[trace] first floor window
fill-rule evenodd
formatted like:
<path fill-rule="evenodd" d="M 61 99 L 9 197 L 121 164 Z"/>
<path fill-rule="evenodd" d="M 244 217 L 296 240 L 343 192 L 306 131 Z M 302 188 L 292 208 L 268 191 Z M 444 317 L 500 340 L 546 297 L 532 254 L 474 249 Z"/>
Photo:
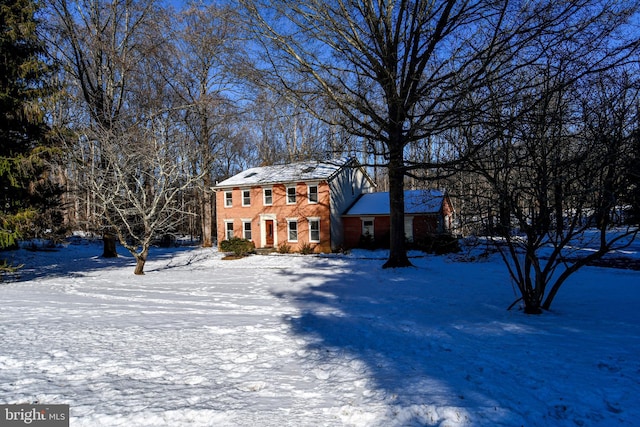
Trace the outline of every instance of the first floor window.
<path fill-rule="evenodd" d="M 308 219 L 309 225 L 309 241 L 312 242 L 319 242 L 320 240 L 320 223 L 319 219 L 313 218 Z"/>
<path fill-rule="evenodd" d="M 288 240 L 291 242 L 297 242 L 298 238 L 298 225 L 297 220 L 288 220 Z"/>
<path fill-rule="evenodd" d="M 251 225 L 251 221 L 243 221 L 243 238 L 249 240 L 253 239 L 252 238 L 252 232 Z"/>
<path fill-rule="evenodd" d="M 233 238 L 234 237 L 234 233 L 233 222 L 231 221 L 226 221 L 225 224 L 226 241 L 227 240 L 229 240 Z"/>
<path fill-rule="evenodd" d="M 404 223 L 404 227 L 405 237 L 406 241 L 411 242 L 413 242 L 413 217 L 409 216 L 405 216 Z"/>
<path fill-rule="evenodd" d="M 373 219 L 363 219 L 362 222 L 362 235 L 369 238 L 373 238 L 374 236 L 374 223 Z"/>

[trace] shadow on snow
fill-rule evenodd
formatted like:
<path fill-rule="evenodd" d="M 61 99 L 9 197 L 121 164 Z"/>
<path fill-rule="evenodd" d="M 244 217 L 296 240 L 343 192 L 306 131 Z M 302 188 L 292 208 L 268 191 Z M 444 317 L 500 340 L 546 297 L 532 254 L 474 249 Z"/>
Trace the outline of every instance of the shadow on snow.
<path fill-rule="evenodd" d="M 361 374 L 370 384 L 368 388 L 373 389 L 358 398 L 389 408 L 385 416 L 393 419 L 392 425 L 438 425 L 444 422 L 478 425 L 508 425 L 521 419 L 507 407 L 518 404 L 518 397 L 511 395 L 509 389 L 494 390 L 492 384 L 499 383 L 501 377 L 508 378 L 508 383 L 527 388 L 518 377 L 519 368 L 512 361 L 530 359 L 536 350 L 527 345 L 527 335 L 538 333 L 505 311 L 506 301 L 497 301 L 495 306 L 484 302 L 472 285 L 449 280 L 426 267 L 392 270 L 382 270 L 383 260 L 349 259 L 337 269 L 330 261 L 314 263 L 314 270 L 281 271 L 289 283 L 309 283 L 299 291 L 274 291 L 275 296 L 288 301 L 300 310 L 298 314 L 284 318 L 296 335 L 304 337 L 308 350 L 328 364 L 337 363 L 339 358 L 357 360 L 367 368 Z M 460 292 L 467 287 L 466 296 L 461 298 Z"/>
<path fill-rule="evenodd" d="M 101 256 L 103 249 L 102 242 L 83 241 L 82 243 L 63 246 L 45 250 L 32 250 L 23 248 L 17 250 L 0 252 L 0 259 L 6 259 L 9 265 L 22 265 L 15 273 L 4 273 L 1 282 L 20 282 L 44 278 L 81 276 L 94 271 L 109 268 L 131 268 L 132 276 L 136 263 L 135 258 L 123 247 L 118 242 L 117 247 L 118 258 L 105 258 Z M 160 269 L 164 270 L 175 267 L 170 260 L 175 257 L 176 253 L 188 250 L 193 250 L 194 246 L 178 246 L 168 248 L 150 247 L 147 265 L 160 260 L 169 260 L 168 264 Z M 158 269 L 149 267 L 144 270 L 150 272 Z"/>

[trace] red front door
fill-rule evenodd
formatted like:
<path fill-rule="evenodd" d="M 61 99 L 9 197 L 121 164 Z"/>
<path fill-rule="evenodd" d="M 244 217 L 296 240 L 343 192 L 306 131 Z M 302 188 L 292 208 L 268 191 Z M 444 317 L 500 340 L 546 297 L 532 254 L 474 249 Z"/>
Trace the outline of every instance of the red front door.
<path fill-rule="evenodd" d="M 265 220 L 266 242 L 266 246 L 269 247 L 273 247 L 274 243 L 274 221 L 272 220 Z"/>

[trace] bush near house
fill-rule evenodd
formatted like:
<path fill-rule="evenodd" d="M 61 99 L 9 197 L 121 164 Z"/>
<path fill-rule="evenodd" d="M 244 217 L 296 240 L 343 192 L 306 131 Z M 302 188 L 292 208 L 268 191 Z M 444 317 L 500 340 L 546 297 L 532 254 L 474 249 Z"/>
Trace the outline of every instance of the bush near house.
<path fill-rule="evenodd" d="M 375 238 L 368 234 L 362 234 L 359 239 L 358 246 L 359 248 L 371 250 L 380 249 L 388 249 L 390 244 L 390 238 L 389 233 L 380 233 L 380 232 L 376 234 Z"/>
<path fill-rule="evenodd" d="M 254 242 L 239 237 L 235 237 L 228 240 L 225 240 L 220 243 L 220 247 L 221 251 L 226 252 L 233 252 L 237 256 L 245 256 L 255 251 L 255 246 Z"/>
<path fill-rule="evenodd" d="M 300 247 L 300 253 L 304 255 L 306 255 L 313 254 L 315 250 L 314 251 L 314 247 L 311 244 L 307 243 L 303 243 Z"/>
<path fill-rule="evenodd" d="M 429 253 L 433 253 L 439 255 L 451 253 L 459 253 L 461 250 L 458 238 L 448 233 L 446 234 L 431 234 L 409 243 L 409 248 L 420 250 Z"/>
<path fill-rule="evenodd" d="M 292 250 L 291 246 L 285 243 L 281 243 L 278 247 L 278 253 L 283 254 L 288 254 L 292 252 Z"/>

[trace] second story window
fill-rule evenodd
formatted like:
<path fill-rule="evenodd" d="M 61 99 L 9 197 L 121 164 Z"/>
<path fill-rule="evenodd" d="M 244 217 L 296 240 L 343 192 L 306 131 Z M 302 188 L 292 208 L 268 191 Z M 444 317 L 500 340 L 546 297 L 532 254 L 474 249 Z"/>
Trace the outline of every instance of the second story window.
<path fill-rule="evenodd" d="M 295 204 L 297 200 L 296 199 L 296 188 L 295 186 L 293 187 L 287 187 L 287 204 Z"/>
<path fill-rule="evenodd" d="M 318 186 L 316 185 L 309 185 L 308 188 L 308 202 L 313 204 L 318 203 Z"/>
<path fill-rule="evenodd" d="M 243 190 L 242 193 L 242 206 L 250 206 L 251 202 L 251 191 L 249 190 Z"/>
<path fill-rule="evenodd" d="M 224 194 L 224 206 L 227 207 L 232 207 L 233 203 L 233 200 L 232 191 L 225 191 Z"/>
<path fill-rule="evenodd" d="M 273 193 L 271 188 L 267 188 L 263 189 L 263 204 L 266 206 L 271 206 L 273 203 Z"/>

